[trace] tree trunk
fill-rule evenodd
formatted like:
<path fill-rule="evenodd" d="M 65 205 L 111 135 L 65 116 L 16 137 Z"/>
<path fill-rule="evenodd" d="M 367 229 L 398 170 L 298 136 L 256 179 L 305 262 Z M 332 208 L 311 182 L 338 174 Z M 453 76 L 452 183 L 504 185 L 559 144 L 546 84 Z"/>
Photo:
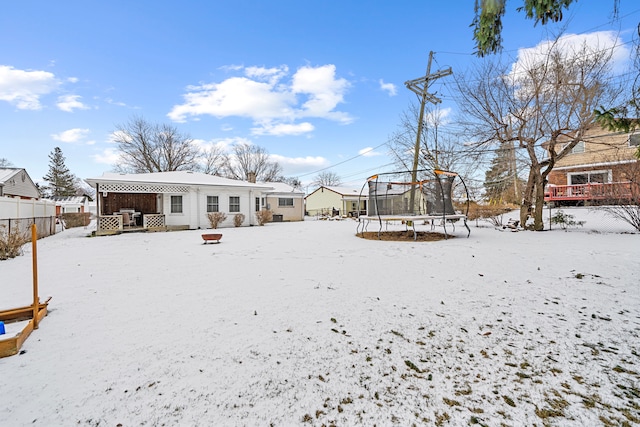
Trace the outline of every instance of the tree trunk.
<path fill-rule="evenodd" d="M 535 185 L 533 168 L 530 168 L 527 183 L 523 193 L 523 198 L 520 210 L 520 223 L 522 227 L 525 227 L 533 206 L 534 186 Z"/>
<path fill-rule="evenodd" d="M 534 231 L 543 231 L 544 229 L 543 215 L 544 207 L 544 180 L 539 169 L 535 177 L 535 200 L 534 223 Z"/>

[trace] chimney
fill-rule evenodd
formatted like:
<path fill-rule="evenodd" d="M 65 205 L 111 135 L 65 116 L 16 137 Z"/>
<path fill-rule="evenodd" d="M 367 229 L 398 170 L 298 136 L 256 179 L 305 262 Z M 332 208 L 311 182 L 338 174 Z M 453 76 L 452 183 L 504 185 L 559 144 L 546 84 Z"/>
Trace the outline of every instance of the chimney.
<path fill-rule="evenodd" d="M 248 172 L 247 175 L 247 181 L 251 183 L 256 183 L 256 173 L 254 172 Z"/>

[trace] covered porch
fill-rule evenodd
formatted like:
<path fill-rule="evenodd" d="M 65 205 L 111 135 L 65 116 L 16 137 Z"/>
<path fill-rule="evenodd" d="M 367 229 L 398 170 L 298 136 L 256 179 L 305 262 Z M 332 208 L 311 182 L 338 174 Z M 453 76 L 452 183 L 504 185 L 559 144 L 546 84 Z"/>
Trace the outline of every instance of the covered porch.
<path fill-rule="evenodd" d="M 165 194 L 188 193 L 188 186 L 136 183 L 96 183 L 97 205 L 97 224 L 96 235 L 103 235 L 115 234 L 132 231 L 167 231 L 167 225 L 164 211 L 164 202 Z"/>

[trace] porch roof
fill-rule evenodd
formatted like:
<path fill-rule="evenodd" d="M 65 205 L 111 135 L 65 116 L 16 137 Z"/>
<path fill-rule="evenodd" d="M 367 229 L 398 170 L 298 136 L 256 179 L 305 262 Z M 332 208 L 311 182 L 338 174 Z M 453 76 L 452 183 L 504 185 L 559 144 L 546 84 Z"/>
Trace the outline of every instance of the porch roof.
<path fill-rule="evenodd" d="M 255 189 L 265 191 L 273 189 L 270 185 L 251 183 L 246 181 L 234 180 L 197 172 L 183 171 L 175 171 L 171 172 L 164 172 L 133 174 L 105 173 L 100 177 L 96 178 L 88 178 L 84 180 L 93 187 L 99 185 L 101 191 L 140 193 L 184 193 L 188 192 L 190 187 L 199 186 L 211 186 L 224 187 L 247 188 Z"/>

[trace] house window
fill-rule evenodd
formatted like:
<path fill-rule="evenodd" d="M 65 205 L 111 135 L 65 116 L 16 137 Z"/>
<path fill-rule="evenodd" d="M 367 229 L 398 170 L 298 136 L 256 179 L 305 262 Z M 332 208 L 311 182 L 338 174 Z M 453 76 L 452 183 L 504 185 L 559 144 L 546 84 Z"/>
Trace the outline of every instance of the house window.
<path fill-rule="evenodd" d="M 257 197 L 255 199 L 255 210 L 256 212 L 260 211 L 260 199 L 261 198 Z"/>
<path fill-rule="evenodd" d="M 579 173 L 569 174 L 568 178 L 568 182 L 572 185 L 577 185 L 593 183 L 609 183 L 609 171 L 592 171 Z"/>
<path fill-rule="evenodd" d="M 294 207 L 293 198 L 279 198 L 278 201 L 278 206 L 281 207 Z"/>
<path fill-rule="evenodd" d="M 579 141 L 572 149 L 570 154 L 583 153 L 585 152 L 585 143 L 584 141 Z"/>
<path fill-rule="evenodd" d="M 207 196 L 207 207 L 206 205 L 207 212 L 219 212 L 219 203 L 218 196 Z"/>
<path fill-rule="evenodd" d="M 629 138 L 629 146 L 632 147 L 636 147 L 640 146 L 640 132 L 635 132 L 631 134 Z"/>
<path fill-rule="evenodd" d="M 229 199 L 229 212 L 235 213 L 236 212 L 240 212 L 240 197 L 238 196 L 230 196 Z"/>
<path fill-rule="evenodd" d="M 182 200 L 182 196 L 171 196 L 171 213 L 182 213 L 183 211 Z"/>

